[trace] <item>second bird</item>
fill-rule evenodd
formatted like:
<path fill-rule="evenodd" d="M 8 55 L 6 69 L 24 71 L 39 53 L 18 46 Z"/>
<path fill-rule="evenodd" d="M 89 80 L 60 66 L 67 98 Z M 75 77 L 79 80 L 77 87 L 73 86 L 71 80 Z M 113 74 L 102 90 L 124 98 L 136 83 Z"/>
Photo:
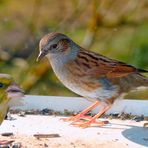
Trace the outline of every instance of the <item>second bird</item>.
<path fill-rule="evenodd" d="M 22 89 L 16 84 L 11 76 L 7 74 L 0 74 L 0 126 L 5 117 L 8 111 L 9 107 L 14 106 L 15 106 L 15 105 L 20 103 L 19 98 L 20 98 L 24 96 L 24 93 Z"/>
<path fill-rule="evenodd" d="M 39 61 L 46 56 L 48 59 L 56 75 L 63 84 L 68 88 L 79 95 L 91 100 L 94 104 L 83 111 L 77 115 L 64 119 L 66 121 L 74 121 L 73 124 L 83 128 L 87 127 L 94 123 L 100 126 L 106 124 L 102 121 L 96 121 L 97 117 L 98 118 L 110 108 L 116 99 L 122 96 L 128 92 L 137 88 L 141 86 L 145 86 L 148 87 L 148 79 L 139 73 L 144 72 L 148 72 L 148 71 L 136 68 L 130 65 L 125 64 L 125 63 L 114 60 L 104 56 L 85 49 L 81 47 L 64 34 L 58 33 L 49 33 L 42 38 L 39 45 L 40 51 L 38 58 Z M 89 117 L 87 121 L 83 122 L 75 122 L 87 117 L 85 115 L 94 108 L 99 105 L 103 106 L 102 107 L 98 114 L 93 117 Z"/>

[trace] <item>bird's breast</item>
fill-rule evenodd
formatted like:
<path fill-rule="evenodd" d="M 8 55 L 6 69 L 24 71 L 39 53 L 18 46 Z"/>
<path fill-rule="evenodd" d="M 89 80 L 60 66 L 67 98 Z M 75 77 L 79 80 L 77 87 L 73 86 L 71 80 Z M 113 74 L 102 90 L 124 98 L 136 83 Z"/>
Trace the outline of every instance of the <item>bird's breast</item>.
<path fill-rule="evenodd" d="M 94 99 L 98 99 L 103 100 L 109 98 L 113 96 L 117 93 L 114 89 L 106 89 L 101 81 L 95 79 L 91 79 L 84 75 L 79 71 L 75 71 L 75 67 L 74 69 L 71 64 L 71 68 L 68 68 L 64 65 L 58 66 L 60 65 L 55 66 L 55 65 L 56 64 L 52 65 L 53 70 L 60 81 L 69 89 L 79 95 L 85 97 Z"/>

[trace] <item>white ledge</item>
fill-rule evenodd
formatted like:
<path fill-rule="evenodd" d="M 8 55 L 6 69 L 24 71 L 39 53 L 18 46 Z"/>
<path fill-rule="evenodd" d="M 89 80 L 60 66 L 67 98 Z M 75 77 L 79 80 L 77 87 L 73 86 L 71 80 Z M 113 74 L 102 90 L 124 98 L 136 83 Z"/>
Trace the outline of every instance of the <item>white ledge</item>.
<path fill-rule="evenodd" d="M 83 98 L 79 97 L 66 97 L 48 96 L 40 96 L 26 95 L 25 97 L 21 99 L 21 101 L 23 104 L 16 107 L 11 108 L 13 109 L 17 109 L 28 110 L 36 109 L 41 110 L 47 108 L 57 111 L 64 112 L 65 108 L 66 109 L 69 111 L 74 111 L 76 112 L 81 111 L 87 107 L 92 104 L 92 103 Z M 107 114 L 114 113 L 122 113 L 120 112 L 130 113 L 134 115 L 141 115 L 148 116 L 148 100 L 117 100 L 112 107 L 107 113 Z M 93 110 L 93 113 L 97 113 L 99 109 L 100 108 L 97 108 Z"/>

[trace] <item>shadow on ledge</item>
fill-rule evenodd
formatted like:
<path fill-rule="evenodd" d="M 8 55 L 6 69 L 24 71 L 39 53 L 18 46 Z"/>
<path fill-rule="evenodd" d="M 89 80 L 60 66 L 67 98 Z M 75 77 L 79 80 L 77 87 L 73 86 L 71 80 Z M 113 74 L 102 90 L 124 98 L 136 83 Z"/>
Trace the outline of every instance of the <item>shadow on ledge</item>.
<path fill-rule="evenodd" d="M 141 127 L 133 126 L 129 129 L 127 129 L 122 132 L 123 136 L 127 138 L 129 140 L 136 143 L 144 146 L 148 146 L 148 128 L 146 127 Z"/>

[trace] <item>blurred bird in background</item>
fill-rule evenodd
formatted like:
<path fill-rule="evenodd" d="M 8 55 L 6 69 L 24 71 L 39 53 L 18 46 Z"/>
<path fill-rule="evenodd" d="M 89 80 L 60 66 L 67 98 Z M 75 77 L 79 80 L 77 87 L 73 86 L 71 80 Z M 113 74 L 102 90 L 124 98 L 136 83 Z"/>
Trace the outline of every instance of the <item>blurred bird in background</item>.
<path fill-rule="evenodd" d="M 16 84 L 11 76 L 7 74 L 0 74 L 0 124 L 1 124 L 5 117 L 8 111 L 9 107 L 14 106 L 16 103 L 17 105 L 17 100 L 14 100 L 20 98 L 24 96 L 24 93 L 22 89 Z"/>
<path fill-rule="evenodd" d="M 75 116 L 64 119 L 64 121 L 73 121 L 72 124 L 80 127 L 85 128 L 92 124 L 96 124 L 100 126 L 104 125 L 106 123 L 102 121 L 96 121 L 97 117 L 98 118 L 108 110 L 109 110 L 116 99 L 122 96 L 128 92 L 142 86 L 148 87 L 148 79 L 144 76 L 139 73 L 144 72 L 148 72 L 148 71 L 136 68 L 132 66 L 116 60 L 111 59 L 102 55 L 98 54 L 88 50 L 86 50 L 78 45 L 65 35 L 60 33 L 51 33 L 44 36 L 41 40 L 39 45 L 40 51 L 39 55 L 37 59 L 40 60 L 46 56 L 48 59 L 56 75 L 63 84 L 68 88 L 79 95 L 91 100 L 94 104 Z M 102 107 L 98 114 L 93 117 L 87 117 L 84 115 L 93 109 L 99 105 Z M 88 118 L 87 122 L 77 122 L 84 118 Z"/>
<path fill-rule="evenodd" d="M 21 102 L 16 100 L 17 99 L 18 99 L 24 96 L 24 93 L 22 89 L 16 84 L 11 76 L 7 74 L 0 74 L 0 126 L 1 124 L 5 118 L 10 107 L 15 105 L 19 103 L 17 102 Z M 4 140 L 0 140 L 0 145 L 3 145 L 11 143 L 9 142 L 11 141 Z"/>

